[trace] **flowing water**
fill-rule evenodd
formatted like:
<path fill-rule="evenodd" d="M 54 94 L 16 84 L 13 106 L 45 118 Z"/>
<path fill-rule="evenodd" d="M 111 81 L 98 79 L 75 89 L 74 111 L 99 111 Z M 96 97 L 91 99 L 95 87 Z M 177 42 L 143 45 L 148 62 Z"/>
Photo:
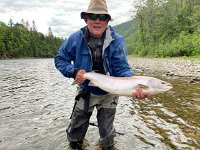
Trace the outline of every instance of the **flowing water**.
<path fill-rule="evenodd" d="M 74 80 L 65 78 L 55 69 L 53 59 L 20 59 L 18 60 L 0 60 L 0 146 L 0 150 L 62 150 L 67 149 L 68 145 L 65 130 L 69 123 L 69 119 L 73 106 L 76 87 L 71 85 Z M 117 108 L 117 112 L 115 122 L 115 127 L 117 131 L 116 142 L 116 147 L 121 150 L 157 150 L 184 149 L 193 150 L 200 149 L 200 83 L 192 83 L 188 85 L 188 82 L 182 79 L 172 79 L 160 77 L 172 83 L 174 87 L 171 91 L 155 96 L 153 100 L 133 101 L 127 97 L 121 97 Z M 87 150 L 93 150 L 98 149 L 98 142 L 99 136 L 97 127 L 90 126 L 86 136 Z M 90 121 L 96 124 L 96 112 L 95 110 Z"/>

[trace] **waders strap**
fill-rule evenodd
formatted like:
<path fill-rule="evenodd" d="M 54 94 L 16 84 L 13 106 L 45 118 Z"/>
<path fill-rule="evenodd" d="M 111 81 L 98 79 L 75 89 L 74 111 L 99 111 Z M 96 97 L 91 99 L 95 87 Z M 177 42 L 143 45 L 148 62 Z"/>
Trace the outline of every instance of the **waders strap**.
<path fill-rule="evenodd" d="M 73 108 L 72 113 L 70 117 L 71 120 L 75 107 L 76 107 L 77 101 L 80 101 L 78 100 L 82 97 L 84 100 L 84 110 L 87 114 L 89 107 L 89 102 L 90 96 L 90 92 L 86 90 L 81 90 L 75 98 L 75 102 Z"/>
<path fill-rule="evenodd" d="M 75 101 L 72 111 L 70 118 L 71 119 L 74 112 L 75 106 L 76 108 L 77 101 Z"/>

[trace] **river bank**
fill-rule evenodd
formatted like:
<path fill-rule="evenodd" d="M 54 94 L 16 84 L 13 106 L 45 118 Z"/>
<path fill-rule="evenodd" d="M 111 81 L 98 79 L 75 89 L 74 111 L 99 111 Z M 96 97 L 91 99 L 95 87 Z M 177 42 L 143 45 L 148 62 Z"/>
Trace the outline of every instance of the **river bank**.
<path fill-rule="evenodd" d="M 158 74 L 164 76 L 180 77 L 184 77 L 188 79 L 189 82 L 193 82 L 200 81 L 200 59 L 179 58 L 139 58 L 129 57 L 129 63 L 135 72 L 141 72 L 147 74 L 151 74 L 156 75 Z"/>

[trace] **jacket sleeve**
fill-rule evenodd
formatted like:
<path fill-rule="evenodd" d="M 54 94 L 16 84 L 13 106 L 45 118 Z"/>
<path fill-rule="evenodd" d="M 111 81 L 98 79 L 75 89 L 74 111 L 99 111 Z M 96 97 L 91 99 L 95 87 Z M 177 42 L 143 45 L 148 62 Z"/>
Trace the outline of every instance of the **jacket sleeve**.
<path fill-rule="evenodd" d="M 76 72 L 76 68 L 75 68 L 73 63 L 71 62 L 75 61 L 75 57 L 76 49 L 75 45 L 76 45 L 73 41 L 71 37 L 68 38 L 68 39 L 64 41 L 60 48 L 59 48 L 57 53 L 54 58 L 54 62 L 56 67 L 64 76 L 69 78 L 74 77 L 74 73 Z"/>
<path fill-rule="evenodd" d="M 115 40 L 116 44 L 114 52 L 112 58 L 112 63 L 111 61 L 112 66 L 113 74 L 115 76 L 125 77 L 132 76 L 135 74 L 131 71 L 131 68 L 128 63 L 127 55 L 126 54 L 126 50 L 123 37 L 121 36 L 120 36 Z"/>

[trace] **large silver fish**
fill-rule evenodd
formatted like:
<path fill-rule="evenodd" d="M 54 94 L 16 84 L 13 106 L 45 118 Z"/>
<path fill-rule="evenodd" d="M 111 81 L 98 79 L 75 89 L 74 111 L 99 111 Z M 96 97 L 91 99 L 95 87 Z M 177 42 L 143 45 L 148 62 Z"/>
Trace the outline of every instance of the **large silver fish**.
<path fill-rule="evenodd" d="M 142 76 L 122 77 L 114 77 L 97 73 L 93 72 L 88 72 L 83 75 L 84 78 L 90 80 L 89 86 L 96 86 L 112 94 L 118 95 L 121 96 L 131 96 L 135 89 L 139 87 L 145 92 L 152 94 L 156 94 L 165 92 L 171 89 L 172 89 L 172 84 L 166 82 L 156 78 L 147 76 Z"/>

